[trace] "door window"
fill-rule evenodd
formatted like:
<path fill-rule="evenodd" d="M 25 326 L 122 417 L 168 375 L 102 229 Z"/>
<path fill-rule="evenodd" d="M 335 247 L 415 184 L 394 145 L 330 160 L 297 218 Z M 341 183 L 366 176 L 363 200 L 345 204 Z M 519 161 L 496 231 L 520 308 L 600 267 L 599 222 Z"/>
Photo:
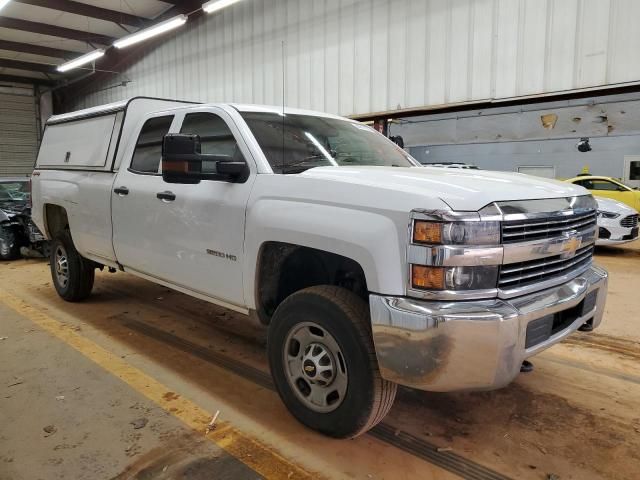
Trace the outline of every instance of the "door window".
<path fill-rule="evenodd" d="M 130 170 L 136 173 L 153 174 L 158 174 L 161 159 L 163 138 L 168 132 L 174 117 L 172 116 L 161 116 L 152 118 L 146 121 L 142 128 L 136 144 L 131 164 Z"/>
<path fill-rule="evenodd" d="M 627 191 L 623 187 L 613 182 L 606 180 L 592 180 L 592 189 L 596 190 L 611 191 Z"/>
<path fill-rule="evenodd" d="M 191 113 L 186 115 L 179 133 L 199 135 L 201 143 L 201 154 L 212 154 L 218 156 L 218 160 L 239 161 L 244 161 L 244 158 L 233 134 L 224 120 L 217 115 L 205 112 L 200 112 L 196 113 Z M 216 161 L 204 161 L 202 165 L 202 173 L 216 173 Z"/>

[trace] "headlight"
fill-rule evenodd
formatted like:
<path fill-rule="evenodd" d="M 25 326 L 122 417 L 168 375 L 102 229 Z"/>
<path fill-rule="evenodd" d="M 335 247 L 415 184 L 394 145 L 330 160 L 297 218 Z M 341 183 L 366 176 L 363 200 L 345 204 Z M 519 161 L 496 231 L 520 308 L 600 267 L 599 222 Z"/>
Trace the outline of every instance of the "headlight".
<path fill-rule="evenodd" d="M 499 265 L 491 266 L 469 266 L 447 267 L 412 265 L 411 270 L 412 287 L 417 289 L 426 290 L 474 290 L 491 289 L 496 288 L 497 284 L 499 269 Z"/>
<path fill-rule="evenodd" d="M 413 225 L 413 243 L 436 245 L 498 245 L 500 242 L 500 222 L 494 221 L 449 222 L 445 223 L 416 220 Z"/>
<path fill-rule="evenodd" d="M 610 219 L 614 219 L 619 217 L 621 215 L 620 214 L 612 212 L 602 211 L 598 211 L 598 216 L 603 218 Z"/>

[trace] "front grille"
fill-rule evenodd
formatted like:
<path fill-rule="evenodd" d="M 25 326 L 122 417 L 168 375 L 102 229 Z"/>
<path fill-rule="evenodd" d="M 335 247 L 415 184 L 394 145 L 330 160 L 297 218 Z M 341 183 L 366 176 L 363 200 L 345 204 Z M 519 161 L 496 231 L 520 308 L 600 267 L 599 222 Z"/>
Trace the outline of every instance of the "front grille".
<path fill-rule="evenodd" d="M 583 230 L 596 225 L 597 221 L 596 212 L 591 212 L 576 214 L 560 217 L 550 217 L 538 219 L 532 219 L 509 221 L 502 222 L 502 240 L 503 244 L 507 244 L 551 238 L 561 237 L 564 232 L 575 230 Z"/>
<path fill-rule="evenodd" d="M 594 249 L 593 244 L 577 249 L 575 256 L 568 258 L 563 258 L 563 255 L 557 255 L 544 258 L 509 264 L 502 265 L 500 272 L 498 287 L 504 289 L 510 289 L 542 282 L 548 279 L 561 276 L 570 272 L 587 266 L 591 264 Z"/>
<path fill-rule="evenodd" d="M 637 214 L 633 214 L 625 217 L 620 221 L 620 225 L 625 228 L 633 228 L 637 226 L 638 226 L 638 216 Z"/>

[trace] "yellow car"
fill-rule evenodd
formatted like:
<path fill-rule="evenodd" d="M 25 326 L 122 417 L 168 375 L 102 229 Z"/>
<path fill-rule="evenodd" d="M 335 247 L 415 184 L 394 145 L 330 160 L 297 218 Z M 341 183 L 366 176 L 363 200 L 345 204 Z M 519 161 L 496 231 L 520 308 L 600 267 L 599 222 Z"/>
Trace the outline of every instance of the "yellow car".
<path fill-rule="evenodd" d="M 584 187 L 590 191 L 593 196 L 610 198 L 626 204 L 640 212 L 640 191 L 632 188 L 611 177 L 584 175 L 566 180 L 567 181 Z"/>

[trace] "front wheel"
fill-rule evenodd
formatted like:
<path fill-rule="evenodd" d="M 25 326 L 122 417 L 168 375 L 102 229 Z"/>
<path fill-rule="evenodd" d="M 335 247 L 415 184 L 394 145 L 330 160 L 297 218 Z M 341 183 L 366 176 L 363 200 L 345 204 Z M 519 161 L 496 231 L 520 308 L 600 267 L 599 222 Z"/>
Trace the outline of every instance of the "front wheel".
<path fill-rule="evenodd" d="M 68 230 L 60 235 L 51 243 L 50 260 L 50 265 L 53 283 L 59 296 L 65 300 L 71 302 L 81 301 L 89 296 L 93 288 L 95 273 L 95 267 L 93 262 L 84 258 L 77 252 Z"/>
<path fill-rule="evenodd" d="M 15 230 L 13 228 L 9 227 L 0 226 L 0 259 L 6 261 L 14 260 L 21 257 L 19 240 Z"/>
<path fill-rule="evenodd" d="M 373 345 L 367 304 L 353 293 L 343 288 L 332 286 L 315 286 L 296 292 L 282 302 L 274 314 L 268 335 L 268 354 L 271 371 L 278 393 L 289 410 L 301 423 L 324 434 L 338 438 L 352 438 L 364 433 L 381 421 L 390 409 L 395 398 L 397 385 L 381 378 Z"/>

